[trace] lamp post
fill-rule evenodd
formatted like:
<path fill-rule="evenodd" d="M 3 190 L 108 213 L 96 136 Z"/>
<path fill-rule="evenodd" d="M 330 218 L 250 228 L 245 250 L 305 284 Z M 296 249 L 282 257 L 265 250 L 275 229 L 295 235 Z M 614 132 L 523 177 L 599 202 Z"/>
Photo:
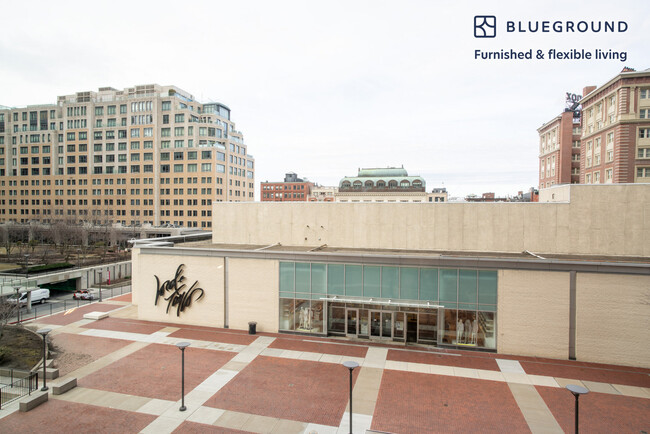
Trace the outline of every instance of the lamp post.
<path fill-rule="evenodd" d="M 181 406 L 178 411 L 183 411 L 187 410 L 184 404 L 184 352 L 187 347 L 190 346 L 190 342 L 183 341 L 176 344 L 177 347 L 181 350 L 182 354 L 182 401 Z"/>
<path fill-rule="evenodd" d="M 98 270 L 99 278 L 99 301 L 101 302 L 103 301 L 102 296 L 102 274 L 103 274 L 101 270 L 99 272 Z"/>
<path fill-rule="evenodd" d="M 343 362 L 343 366 L 349 370 L 349 393 L 350 399 L 349 397 L 350 402 L 349 409 L 350 416 L 349 429 L 349 433 L 352 434 L 352 390 L 353 390 L 352 386 L 353 370 L 359 366 L 358 362 L 350 361 Z"/>
<path fill-rule="evenodd" d="M 45 328 L 37 330 L 37 333 L 41 335 L 43 338 L 43 386 L 40 391 L 47 391 L 48 389 L 46 382 L 46 335 L 52 330 L 49 328 Z"/>
<path fill-rule="evenodd" d="M 20 296 L 19 289 L 20 291 L 20 286 L 19 286 L 14 287 L 14 288 L 16 292 L 16 305 L 17 319 L 17 323 L 20 324 L 20 303 L 19 298 L 20 300 Z"/>
<path fill-rule="evenodd" d="M 566 388 L 568 390 L 575 396 L 575 433 L 578 434 L 579 430 L 579 396 L 583 394 L 589 393 L 589 390 L 584 387 L 576 385 L 567 385 Z"/>
<path fill-rule="evenodd" d="M 29 258 L 29 254 L 25 254 L 24 256 L 25 260 L 26 276 L 28 282 L 29 276 L 29 264 L 28 262 Z"/>

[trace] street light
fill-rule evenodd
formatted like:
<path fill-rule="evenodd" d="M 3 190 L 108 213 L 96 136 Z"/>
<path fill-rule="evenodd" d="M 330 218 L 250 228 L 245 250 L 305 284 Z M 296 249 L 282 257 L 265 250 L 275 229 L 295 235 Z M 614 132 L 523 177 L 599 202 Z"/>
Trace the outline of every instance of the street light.
<path fill-rule="evenodd" d="M 589 393 L 589 390 L 584 387 L 576 385 L 567 385 L 566 387 L 575 397 L 575 434 L 578 434 L 579 430 L 579 403 L 578 405 L 580 395 Z"/>
<path fill-rule="evenodd" d="M 186 409 L 185 405 L 184 404 L 184 352 L 187 347 L 190 346 L 190 342 L 183 341 L 176 344 L 177 347 L 181 350 L 182 354 L 182 403 L 180 409 L 179 407 L 179 411 L 185 411 Z"/>
<path fill-rule="evenodd" d="M 40 334 L 43 338 L 43 386 L 40 391 L 47 391 L 48 389 L 46 382 L 46 336 L 52 329 L 48 328 L 45 328 L 37 330 L 37 333 Z"/>
<path fill-rule="evenodd" d="M 343 362 L 343 366 L 349 370 L 349 389 L 350 401 L 349 410 L 350 416 L 349 429 L 349 433 L 352 434 L 352 386 L 353 370 L 359 366 L 358 362 L 350 361 Z"/>
<path fill-rule="evenodd" d="M 99 301 L 102 302 L 102 271 L 98 271 L 99 277 Z"/>
<path fill-rule="evenodd" d="M 14 288 L 16 292 L 16 299 L 17 319 L 17 323 L 20 324 L 20 296 L 19 289 L 20 291 L 20 286 L 19 286 L 14 287 Z"/>

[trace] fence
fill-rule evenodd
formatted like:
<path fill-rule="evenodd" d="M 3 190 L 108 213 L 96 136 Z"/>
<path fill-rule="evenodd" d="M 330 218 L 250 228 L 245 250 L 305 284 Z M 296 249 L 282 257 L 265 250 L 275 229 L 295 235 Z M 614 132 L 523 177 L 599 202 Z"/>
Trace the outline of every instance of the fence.
<path fill-rule="evenodd" d="M 69 309 L 84 306 L 99 301 L 98 297 L 92 300 L 76 300 L 66 299 L 41 305 L 35 304 L 31 306 L 31 312 L 26 312 L 21 310 L 20 315 L 14 323 L 21 323 L 25 321 L 33 320 L 37 318 L 68 310 Z M 103 288 L 101 292 L 103 300 L 116 296 L 126 294 L 131 292 L 131 285 L 125 286 L 110 288 Z"/>
<path fill-rule="evenodd" d="M 6 385 L 0 386 L 0 410 L 5 405 L 26 395 L 32 395 L 30 394 L 38 389 L 38 372 L 32 372 L 28 373 L 22 372 L 27 375 L 23 378 L 15 379 Z M 11 369 L 11 376 L 14 377 L 14 371 Z"/>

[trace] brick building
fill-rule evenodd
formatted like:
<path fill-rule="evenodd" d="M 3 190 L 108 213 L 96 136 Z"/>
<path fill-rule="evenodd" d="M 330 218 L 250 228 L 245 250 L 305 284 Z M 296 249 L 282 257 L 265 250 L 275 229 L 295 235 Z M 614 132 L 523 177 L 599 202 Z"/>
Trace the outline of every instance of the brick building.
<path fill-rule="evenodd" d="M 626 67 L 623 71 L 603 85 L 586 89 L 582 101 L 583 110 L 580 171 L 580 182 L 588 184 L 650 182 L 650 69 L 639 72 Z"/>
<path fill-rule="evenodd" d="M 290 172 L 285 175 L 284 181 L 280 182 L 270 182 L 266 181 L 261 183 L 261 201 L 266 202 L 304 201 L 308 201 L 314 184 L 305 179 L 298 178 L 296 173 Z"/>

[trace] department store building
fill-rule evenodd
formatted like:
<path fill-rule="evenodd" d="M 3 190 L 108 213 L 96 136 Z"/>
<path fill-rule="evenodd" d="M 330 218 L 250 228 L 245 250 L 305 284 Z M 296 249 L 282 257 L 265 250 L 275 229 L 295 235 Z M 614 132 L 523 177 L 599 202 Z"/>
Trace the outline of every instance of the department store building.
<path fill-rule="evenodd" d="M 257 332 L 286 333 L 489 351 L 498 353 L 650 367 L 650 347 L 642 344 L 650 327 L 650 184 L 557 186 L 540 192 L 540 203 L 446 203 L 435 206 L 421 203 L 214 203 L 213 226 L 211 239 L 137 240 L 133 253 L 133 298 L 140 319 L 246 330 L 250 321 L 257 322 Z"/>

